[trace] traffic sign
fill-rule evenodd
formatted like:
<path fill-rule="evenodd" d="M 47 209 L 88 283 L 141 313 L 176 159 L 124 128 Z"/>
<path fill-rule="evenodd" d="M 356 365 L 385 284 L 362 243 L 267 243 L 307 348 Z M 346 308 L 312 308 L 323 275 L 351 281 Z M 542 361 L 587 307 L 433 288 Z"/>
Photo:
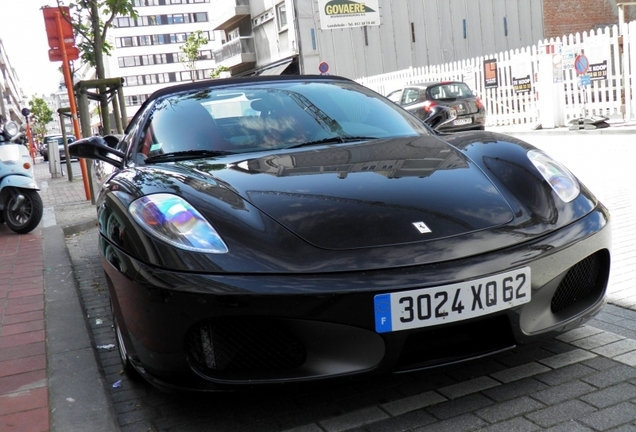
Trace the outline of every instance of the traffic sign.
<path fill-rule="evenodd" d="M 69 7 L 62 6 L 58 7 L 47 7 L 42 8 L 42 10 L 45 22 L 45 28 L 47 35 L 49 46 L 52 49 L 59 49 L 62 43 L 59 39 L 63 40 L 64 45 L 69 46 L 75 46 L 75 40 L 73 28 L 70 19 Z M 56 14 L 60 14 L 60 21 L 61 29 L 58 29 L 57 24 Z"/>
<path fill-rule="evenodd" d="M 329 67 L 328 63 L 323 61 L 319 64 L 318 68 L 321 73 L 321 74 L 325 74 L 328 72 L 329 68 Z"/>
<path fill-rule="evenodd" d="M 578 55 L 575 59 L 575 68 L 576 72 L 578 75 L 582 75 L 587 74 L 587 73 L 589 69 L 589 62 L 586 56 L 582 54 Z"/>

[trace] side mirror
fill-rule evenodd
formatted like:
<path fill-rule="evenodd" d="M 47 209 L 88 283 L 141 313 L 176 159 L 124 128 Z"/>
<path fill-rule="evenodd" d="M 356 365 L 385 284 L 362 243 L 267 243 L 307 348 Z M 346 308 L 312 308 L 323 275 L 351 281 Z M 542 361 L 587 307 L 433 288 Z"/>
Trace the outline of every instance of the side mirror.
<path fill-rule="evenodd" d="M 122 169 L 124 165 L 125 154 L 109 146 L 107 141 L 106 141 L 100 136 L 95 136 L 83 139 L 74 142 L 68 145 L 69 155 L 73 157 L 102 161 L 114 166 L 119 169 Z"/>

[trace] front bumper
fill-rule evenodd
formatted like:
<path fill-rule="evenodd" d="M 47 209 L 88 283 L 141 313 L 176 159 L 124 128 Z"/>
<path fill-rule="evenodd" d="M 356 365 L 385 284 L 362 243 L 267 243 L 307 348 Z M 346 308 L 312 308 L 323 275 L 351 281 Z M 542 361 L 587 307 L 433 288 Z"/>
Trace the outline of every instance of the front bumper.
<path fill-rule="evenodd" d="M 152 382 L 162 387 L 208 391 L 233 389 L 258 385 L 320 380 L 370 373 L 417 370 L 480 357 L 577 327 L 598 312 L 603 305 L 610 266 L 611 228 L 606 210 L 599 208 L 586 217 L 551 234 L 508 249 L 439 264 L 373 271 L 326 274 L 263 275 L 189 274 L 167 271 L 147 266 L 122 253 L 102 237 L 100 243 L 112 301 L 132 363 Z M 443 285 L 525 266 L 532 270 L 532 301 L 523 305 L 481 317 L 433 327 L 378 334 L 375 330 L 373 297 L 378 294 Z"/>

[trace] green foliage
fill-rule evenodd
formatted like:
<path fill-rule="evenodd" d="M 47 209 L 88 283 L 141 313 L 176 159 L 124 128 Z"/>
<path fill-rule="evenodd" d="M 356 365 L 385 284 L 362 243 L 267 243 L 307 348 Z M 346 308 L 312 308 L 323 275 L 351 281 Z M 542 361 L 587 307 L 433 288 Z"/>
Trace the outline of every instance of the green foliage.
<path fill-rule="evenodd" d="M 225 72 L 231 70 L 225 66 L 221 65 L 217 67 L 211 72 L 210 77 L 214 79 L 219 77 L 221 73 L 221 72 Z"/>
<path fill-rule="evenodd" d="M 199 49 L 204 45 L 208 43 L 208 39 L 203 36 L 203 32 L 201 30 L 197 30 L 188 36 L 185 43 L 180 48 L 182 53 L 180 56 L 180 61 L 184 63 L 184 65 L 190 72 L 192 81 L 195 81 L 196 75 L 195 73 L 196 69 L 196 63 L 200 56 Z"/>
<path fill-rule="evenodd" d="M 113 47 L 107 42 L 107 32 L 116 17 L 125 17 L 138 18 L 133 5 L 133 0 L 80 0 L 68 4 L 70 16 L 65 17 L 73 26 L 77 41 L 76 45 L 79 49 L 82 60 L 97 69 L 97 79 L 104 79 L 103 57 L 111 53 Z M 57 0 L 58 7 L 64 5 L 63 0 Z"/>
<path fill-rule="evenodd" d="M 43 137 L 46 133 L 46 125 L 53 120 L 53 112 L 42 98 L 35 96 L 29 102 L 29 106 L 31 113 L 30 117 L 33 129 L 38 136 Z"/>

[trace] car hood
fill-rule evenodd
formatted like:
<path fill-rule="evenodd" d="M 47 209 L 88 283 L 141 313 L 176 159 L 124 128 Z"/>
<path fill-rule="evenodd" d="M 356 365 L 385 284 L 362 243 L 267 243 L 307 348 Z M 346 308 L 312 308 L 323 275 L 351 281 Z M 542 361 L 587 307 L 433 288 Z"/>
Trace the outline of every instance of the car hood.
<path fill-rule="evenodd" d="M 490 180 L 465 154 L 434 136 L 425 136 L 318 147 L 254 154 L 240 160 L 233 160 L 220 169 L 218 163 L 212 171 L 206 161 L 190 161 L 194 169 L 225 184 L 237 194 L 300 238 L 320 248 L 335 250 L 376 247 L 437 240 L 488 229 L 509 223 L 515 217 L 509 204 Z"/>

